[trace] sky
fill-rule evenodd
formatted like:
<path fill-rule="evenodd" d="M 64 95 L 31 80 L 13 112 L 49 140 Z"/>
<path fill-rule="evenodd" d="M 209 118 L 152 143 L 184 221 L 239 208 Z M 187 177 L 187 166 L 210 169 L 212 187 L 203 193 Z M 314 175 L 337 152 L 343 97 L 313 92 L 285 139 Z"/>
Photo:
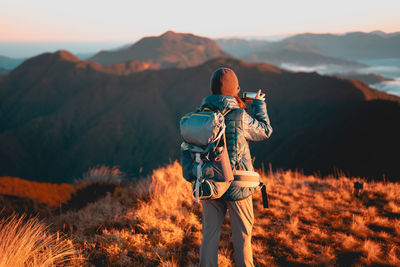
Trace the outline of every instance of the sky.
<path fill-rule="evenodd" d="M 97 0 L 71 0 L 67 1 L 55 0 L 0 0 L 0 43 L 31 42 L 64 42 L 84 42 L 89 43 L 102 42 L 112 44 L 120 43 L 124 44 L 133 42 L 145 36 L 154 35 L 159 35 L 168 30 L 173 30 L 179 32 L 190 32 L 195 34 L 212 38 L 229 37 L 257 37 L 286 35 L 305 32 L 324 33 L 342 33 L 352 31 L 365 31 L 382 30 L 386 32 L 400 31 L 400 0 L 363 1 L 355 0 L 338 0 L 334 1 L 312 0 L 294 1 L 284 0 L 263 0 L 259 1 L 251 0 L 242 1 L 208 0 L 195 1 L 189 0 L 143 0 L 139 1 L 131 0 L 115 0 L 111 1 Z"/>

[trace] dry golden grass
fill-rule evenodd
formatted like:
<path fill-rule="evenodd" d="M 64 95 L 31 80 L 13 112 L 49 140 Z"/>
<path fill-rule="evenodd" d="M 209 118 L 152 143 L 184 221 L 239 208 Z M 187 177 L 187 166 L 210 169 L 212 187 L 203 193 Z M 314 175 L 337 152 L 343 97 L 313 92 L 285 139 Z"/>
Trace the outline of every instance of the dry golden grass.
<path fill-rule="evenodd" d="M 344 177 L 328 177 L 322 178 L 304 175 L 297 172 L 284 171 L 262 175 L 268 189 L 270 209 L 262 209 L 261 194 L 257 191 L 254 196 L 255 222 L 253 233 L 253 247 L 255 266 L 400 266 L 400 193 L 400 183 L 367 182 L 360 197 L 353 196 L 353 184 L 355 180 Z M 60 214 L 54 214 L 49 220 L 54 231 L 62 230 L 73 242 L 76 249 L 81 252 L 86 259 L 84 265 L 91 266 L 194 266 L 198 264 L 201 239 L 201 206 L 193 202 L 189 184 L 181 177 L 181 167 L 177 162 L 166 167 L 155 170 L 153 174 L 137 183 L 127 183 L 116 187 L 100 199 L 81 208 L 67 210 Z M 219 255 L 219 266 L 234 266 L 229 218 L 223 223 Z"/>
<path fill-rule="evenodd" d="M 27 219 L 23 216 L 21 217 L 14 216 L 0 221 L 0 267 L 11 267 L 38 266 L 42 267 L 53 266 L 78 266 L 81 262 L 78 254 L 70 240 L 65 240 L 57 234 L 49 234 L 45 225 L 41 223 L 36 219 Z"/>
<path fill-rule="evenodd" d="M 353 186 L 354 180 L 343 177 L 336 178 L 328 177 L 322 179 L 312 176 L 307 176 L 291 172 L 279 172 L 263 177 L 268 184 L 271 208 L 264 211 L 256 198 L 255 205 L 256 216 L 255 228 L 269 229 L 253 236 L 257 240 L 261 240 L 266 248 L 263 254 L 271 254 L 273 258 L 271 265 L 289 266 L 298 264 L 315 265 L 341 266 L 386 264 L 396 266 L 399 255 L 399 249 L 398 220 L 400 214 L 396 208 L 400 200 L 400 195 L 393 192 L 400 192 L 400 183 L 367 183 L 364 191 L 359 198 L 353 196 Z M 263 257 L 262 254 L 255 253 L 255 261 Z M 260 218 L 267 217 L 271 219 L 265 223 Z"/>
<path fill-rule="evenodd" d="M 71 194 L 74 190 L 73 186 L 69 184 L 59 184 L 43 183 L 25 180 L 20 178 L 12 177 L 0 177 L 0 194 L 4 194 L 13 196 L 24 197 L 28 197 L 39 201 L 47 205 L 54 207 L 58 207 L 61 203 L 65 203 L 69 199 Z"/>
<path fill-rule="evenodd" d="M 138 183 L 126 185 L 120 194 L 116 195 L 109 194 L 95 203 L 91 203 L 77 211 L 68 211 L 54 218 L 55 226 L 62 228 L 76 240 L 76 246 L 82 250 L 89 263 L 96 265 L 121 266 L 177 266 L 183 263 L 187 265 L 194 264 L 198 261 L 198 252 L 201 240 L 200 206 L 193 204 L 189 184 L 184 181 L 180 174 L 181 170 L 179 164 L 175 163 L 171 166 L 155 170 L 152 176 Z"/>

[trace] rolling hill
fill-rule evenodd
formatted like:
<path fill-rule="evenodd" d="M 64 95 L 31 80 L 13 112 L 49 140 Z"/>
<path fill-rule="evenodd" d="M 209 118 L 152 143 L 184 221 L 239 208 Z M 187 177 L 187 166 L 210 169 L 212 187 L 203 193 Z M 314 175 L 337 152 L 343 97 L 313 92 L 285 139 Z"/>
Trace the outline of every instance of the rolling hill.
<path fill-rule="evenodd" d="M 199 66 L 184 69 L 174 68 L 158 70 L 149 70 L 123 75 L 108 71 L 107 67 L 87 61 L 81 61 L 65 50 L 54 53 L 46 53 L 28 60 L 0 80 L 0 175 L 50 181 L 66 181 L 99 164 L 118 166 L 130 175 L 144 175 L 160 165 L 179 157 L 180 138 L 178 128 L 180 116 L 195 109 L 209 92 L 209 78 L 213 70 L 221 66 L 228 66 L 236 70 L 242 90 L 251 91 L 261 88 L 266 92 L 270 115 L 274 133 L 270 140 L 251 146 L 256 166 L 272 164 L 273 168 L 301 169 L 308 173 L 319 172 L 323 174 L 331 173 L 338 169 L 345 171 L 352 175 L 364 176 L 379 179 L 383 175 L 391 179 L 398 179 L 400 175 L 396 154 L 400 149 L 400 126 L 398 122 L 400 115 L 399 98 L 374 90 L 359 82 L 323 76 L 313 73 L 296 73 L 285 71 L 270 65 L 245 63 L 237 59 L 221 58 L 211 60 Z"/>
<path fill-rule="evenodd" d="M 161 35 L 153 37 L 145 37 L 134 44 L 115 51 L 102 51 L 96 54 L 88 60 L 97 62 L 103 65 L 108 65 L 117 63 L 121 63 L 133 60 L 138 61 L 145 61 L 151 64 L 155 64 L 160 66 L 160 68 L 178 67 L 180 68 L 189 67 L 201 64 L 210 59 L 220 57 L 230 56 L 220 48 L 216 42 L 208 38 L 198 36 L 191 34 L 177 33 L 172 31 L 168 31 Z"/>

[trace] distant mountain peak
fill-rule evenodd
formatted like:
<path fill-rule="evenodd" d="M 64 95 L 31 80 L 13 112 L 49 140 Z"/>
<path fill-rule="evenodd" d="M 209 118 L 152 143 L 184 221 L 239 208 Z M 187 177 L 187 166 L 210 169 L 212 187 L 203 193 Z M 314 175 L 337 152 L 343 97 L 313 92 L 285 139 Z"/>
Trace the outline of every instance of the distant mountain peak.
<path fill-rule="evenodd" d="M 385 35 L 387 34 L 387 33 L 381 30 L 377 30 L 375 31 L 371 31 L 370 34 L 374 34 L 383 35 L 381 34 Z"/>
<path fill-rule="evenodd" d="M 161 37 L 165 37 L 169 38 L 179 36 L 183 34 L 184 33 L 180 33 L 170 30 L 167 31 L 160 36 Z"/>
<path fill-rule="evenodd" d="M 59 58 L 61 60 L 73 62 L 78 62 L 81 60 L 73 54 L 68 51 L 64 50 L 59 50 L 52 54 L 52 55 Z"/>
<path fill-rule="evenodd" d="M 222 57 L 229 57 L 230 55 L 223 50 L 214 40 L 189 33 L 178 33 L 170 30 L 158 36 L 151 36 L 143 38 L 137 42 L 130 46 L 116 51 L 101 51 L 89 59 L 95 61 L 103 65 L 109 65 L 127 62 L 132 60 L 152 63 L 160 65 L 160 68 L 169 68 L 173 67 L 184 68 L 199 65 L 213 58 Z"/>
<path fill-rule="evenodd" d="M 44 61 L 52 62 L 56 61 L 56 62 L 60 61 L 60 62 L 64 61 L 69 62 L 76 63 L 80 62 L 80 59 L 70 52 L 66 50 L 59 50 L 55 52 L 47 52 L 28 59 L 25 63 L 22 64 L 23 65 L 28 62 L 39 60 L 39 61 L 46 62 Z"/>

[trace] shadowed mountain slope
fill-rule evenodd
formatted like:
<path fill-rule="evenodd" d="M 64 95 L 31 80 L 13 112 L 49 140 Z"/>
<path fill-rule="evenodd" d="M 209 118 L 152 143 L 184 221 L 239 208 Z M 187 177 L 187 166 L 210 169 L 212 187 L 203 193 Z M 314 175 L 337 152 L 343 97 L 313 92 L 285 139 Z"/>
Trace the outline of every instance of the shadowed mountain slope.
<path fill-rule="evenodd" d="M 313 34 L 309 33 L 299 34 L 282 40 L 277 42 L 255 41 L 250 41 L 239 39 L 219 39 L 215 41 L 226 51 L 231 54 L 246 61 L 259 62 L 266 62 L 270 64 L 280 65 L 284 63 L 307 66 L 324 65 L 334 65 L 356 67 L 365 67 L 366 65 L 353 61 L 360 59 L 389 58 L 400 58 L 400 35 L 398 32 L 392 33 L 387 33 L 376 31 L 371 33 L 355 32 L 351 32 L 343 35 L 329 34 Z"/>
<path fill-rule="evenodd" d="M 107 65 L 125 62 L 132 60 L 143 61 L 158 65 L 162 68 L 175 67 L 183 68 L 198 65 L 210 59 L 218 57 L 230 56 L 220 48 L 216 42 L 208 38 L 198 36 L 191 34 L 178 33 L 171 31 L 169 31 L 157 37 L 145 37 L 129 47 L 125 47 L 116 51 L 102 51 L 94 55 L 90 60 L 98 62 L 103 65 Z"/>
<path fill-rule="evenodd" d="M 353 61 L 348 60 L 338 57 L 333 57 L 326 54 L 306 43 L 297 42 L 293 40 L 287 40 L 279 42 L 254 41 L 250 41 L 238 39 L 219 39 L 217 41 L 223 49 L 235 56 L 250 62 L 266 62 L 270 64 L 278 65 L 278 66 L 285 63 L 290 64 L 307 66 L 326 65 L 333 65 L 359 67 L 365 67 L 366 65 Z"/>
<path fill-rule="evenodd" d="M 267 48 L 264 48 L 263 50 L 251 53 L 242 57 L 243 60 L 255 62 L 267 62 L 271 64 L 278 65 L 285 63 L 308 66 L 325 65 L 336 65 L 343 66 L 362 67 L 366 67 L 366 65 L 356 62 L 334 57 L 329 56 L 309 46 L 311 45 L 292 42 L 289 42 L 284 44 L 275 44 L 271 45 Z"/>
<path fill-rule="evenodd" d="M 391 81 L 394 79 L 387 78 L 381 75 L 376 74 L 372 73 L 368 73 L 364 74 L 355 72 L 350 72 L 346 73 L 340 73 L 334 74 L 335 76 L 346 79 L 353 79 L 358 80 L 362 82 L 370 85 L 380 83 L 386 81 Z"/>
<path fill-rule="evenodd" d="M 103 66 L 80 60 L 66 51 L 51 54 L 44 54 L 26 61 L 7 76 L 0 78 L 0 175 L 5 175 L 40 180 L 62 181 L 79 175 L 90 167 L 100 164 L 111 166 L 117 165 L 130 175 L 146 174 L 156 167 L 178 157 L 181 139 L 179 133 L 179 117 L 195 109 L 209 92 L 209 79 L 212 72 L 220 66 L 228 66 L 234 69 L 238 76 L 242 91 L 254 91 L 260 87 L 266 92 L 270 116 L 274 132 L 271 139 L 253 146 L 252 151 L 257 167 L 271 163 L 274 168 L 296 168 L 311 172 L 332 173 L 337 167 L 351 174 L 379 178 L 383 173 L 390 178 L 400 178 L 400 167 L 394 155 L 400 150 L 400 127 L 398 123 L 400 116 L 399 98 L 371 89 L 361 82 L 322 76 L 315 73 L 294 73 L 282 70 L 270 65 L 245 63 L 235 59 L 222 58 L 214 59 L 196 67 L 181 69 L 150 70 L 123 75 L 105 72 Z"/>
<path fill-rule="evenodd" d="M 311 45 L 313 47 L 328 55 L 336 57 L 352 59 L 363 58 L 400 58 L 400 36 L 398 33 L 382 35 L 374 33 L 351 32 L 344 35 L 324 34 L 314 34 L 308 33 L 296 35 L 283 40 L 282 42 L 291 42 L 293 41 L 298 43 Z"/>

